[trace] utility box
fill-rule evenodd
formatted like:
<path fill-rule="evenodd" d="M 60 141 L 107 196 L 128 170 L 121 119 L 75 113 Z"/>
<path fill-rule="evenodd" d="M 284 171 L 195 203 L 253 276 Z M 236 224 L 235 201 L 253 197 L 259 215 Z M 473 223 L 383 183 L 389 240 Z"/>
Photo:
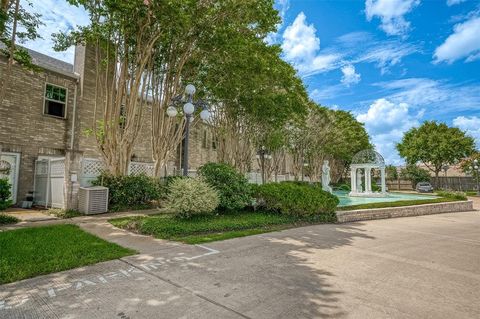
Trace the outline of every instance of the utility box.
<path fill-rule="evenodd" d="M 87 215 L 104 213 L 108 211 L 108 194 L 109 190 L 107 187 L 99 186 L 92 187 L 80 187 L 78 195 L 78 205 L 79 211 Z"/>

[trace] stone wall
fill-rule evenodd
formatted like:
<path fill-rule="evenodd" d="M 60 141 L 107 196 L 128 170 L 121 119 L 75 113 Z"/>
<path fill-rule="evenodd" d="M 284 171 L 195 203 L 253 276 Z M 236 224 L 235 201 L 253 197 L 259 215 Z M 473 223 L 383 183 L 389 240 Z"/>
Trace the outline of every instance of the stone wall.
<path fill-rule="evenodd" d="M 439 203 L 398 207 L 371 209 L 365 209 L 346 211 L 337 211 L 336 213 L 338 222 L 342 223 L 369 220 L 390 218 L 415 216 L 435 214 L 457 212 L 473 211 L 473 201 L 469 200 L 470 201 L 462 201 Z"/>

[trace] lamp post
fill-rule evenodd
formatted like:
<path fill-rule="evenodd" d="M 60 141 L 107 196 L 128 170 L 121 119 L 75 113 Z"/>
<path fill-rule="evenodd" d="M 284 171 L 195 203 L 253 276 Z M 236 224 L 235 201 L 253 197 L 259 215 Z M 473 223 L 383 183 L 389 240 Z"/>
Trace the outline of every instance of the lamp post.
<path fill-rule="evenodd" d="M 265 160 L 270 159 L 272 158 L 265 146 L 261 146 L 258 151 L 256 156 L 257 158 L 260 162 L 261 170 L 262 184 L 264 184 L 266 179 L 265 168 Z"/>
<path fill-rule="evenodd" d="M 477 190 L 477 195 L 480 196 L 480 168 L 478 165 L 479 163 L 477 159 L 476 158 L 473 162 L 473 165 L 470 166 L 470 170 L 472 173 L 472 177 L 476 178 Z"/>
<path fill-rule="evenodd" d="M 172 98 L 171 104 L 167 109 L 167 115 L 170 117 L 176 117 L 178 113 L 177 107 L 178 109 L 183 104 L 183 112 L 186 118 L 185 135 L 184 147 L 183 156 L 183 176 L 188 176 L 188 165 L 189 139 L 190 123 L 193 119 L 194 113 L 197 109 L 201 109 L 200 116 L 201 120 L 207 121 L 210 117 L 210 113 L 208 109 L 207 105 L 204 101 L 200 100 L 194 101 L 193 97 L 196 91 L 195 85 L 190 84 L 186 86 L 184 95 L 180 95 Z"/>

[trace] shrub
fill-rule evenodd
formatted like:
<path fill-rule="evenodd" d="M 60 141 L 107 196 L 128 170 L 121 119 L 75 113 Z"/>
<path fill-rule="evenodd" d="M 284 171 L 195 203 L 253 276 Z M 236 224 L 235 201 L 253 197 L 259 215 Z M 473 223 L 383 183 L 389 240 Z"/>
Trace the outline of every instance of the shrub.
<path fill-rule="evenodd" d="M 152 205 L 152 201 L 160 199 L 160 190 L 158 181 L 151 177 L 144 175 L 114 176 L 108 173 L 104 173 L 91 183 L 95 186 L 104 186 L 109 188 L 109 210 L 116 211 L 124 209 L 138 209 L 150 207 Z"/>
<path fill-rule="evenodd" d="M 12 205 L 12 201 L 10 200 L 11 192 L 11 186 L 7 179 L 5 178 L 0 178 L 0 210 L 4 210 L 10 206 Z"/>
<path fill-rule="evenodd" d="M 447 198 L 459 200 L 467 200 L 467 198 L 466 194 L 462 192 L 458 192 L 452 191 L 453 192 L 445 191 L 438 191 L 437 190 L 436 195 Z"/>
<path fill-rule="evenodd" d="M 339 202 L 337 197 L 327 192 L 323 191 L 319 186 L 301 185 L 294 183 L 268 183 L 258 187 L 258 191 L 256 195 L 259 205 L 270 211 L 276 211 L 285 214 L 300 216 L 305 216 L 321 214 L 332 214 Z"/>
<path fill-rule="evenodd" d="M 345 191 L 351 192 L 351 186 L 349 184 L 343 183 L 337 183 L 339 184 L 335 184 L 331 185 L 334 190 Z"/>
<path fill-rule="evenodd" d="M 215 188 L 219 193 L 220 199 L 219 210 L 239 210 L 252 203 L 251 187 L 247 179 L 230 165 L 219 163 L 208 163 L 199 168 L 199 175 L 209 184 Z"/>
<path fill-rule="evenodd" d="M 0 214 L 0 225 L 3 225 L 12 224 L 16 223 L 20 221 L 19 219 L 13 216 L 8 215 L 4 214 Z"/>
<path fill-rule="evenodd" d="M 218 192 L 210 185 L 200 178 L 185 178 L 181 179 L 176 179 L 171 183 L 169 193 L 167 197 L 167 208 L 173 212 L 177 217 L 189 217 L 193 215 L 212 214 L 218 206 L 220 201 Z"/>
<path fill-rule="evenodd" d="M 157 184 L 160 199 L 165 200 L 166 200 L 169 192 L 170 187 L 173 181 L 177 179 L 188 178 L 188 177 L 176 175 L 171 176 L 161 177 Z"/>

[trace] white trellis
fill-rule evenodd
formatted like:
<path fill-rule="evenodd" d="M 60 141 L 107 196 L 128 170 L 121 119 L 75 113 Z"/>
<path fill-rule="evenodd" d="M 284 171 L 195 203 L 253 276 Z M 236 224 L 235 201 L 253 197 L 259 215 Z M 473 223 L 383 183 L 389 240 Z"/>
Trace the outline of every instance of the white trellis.
<path fill-rule="evenodd" d="M 80 185 L 83 187 L 87 187 L 92 185 L 92 181 L 96 179 L 106 168 L 106 167 L 102 160 L 89 158 L 83 158 L 81 166 L 81 173 L 79 177 Z M 128 170 L 128 175 L 138 175 L 143 174 L 154 177 L 154 163 L 135 162 L 130 162 Z"/>

